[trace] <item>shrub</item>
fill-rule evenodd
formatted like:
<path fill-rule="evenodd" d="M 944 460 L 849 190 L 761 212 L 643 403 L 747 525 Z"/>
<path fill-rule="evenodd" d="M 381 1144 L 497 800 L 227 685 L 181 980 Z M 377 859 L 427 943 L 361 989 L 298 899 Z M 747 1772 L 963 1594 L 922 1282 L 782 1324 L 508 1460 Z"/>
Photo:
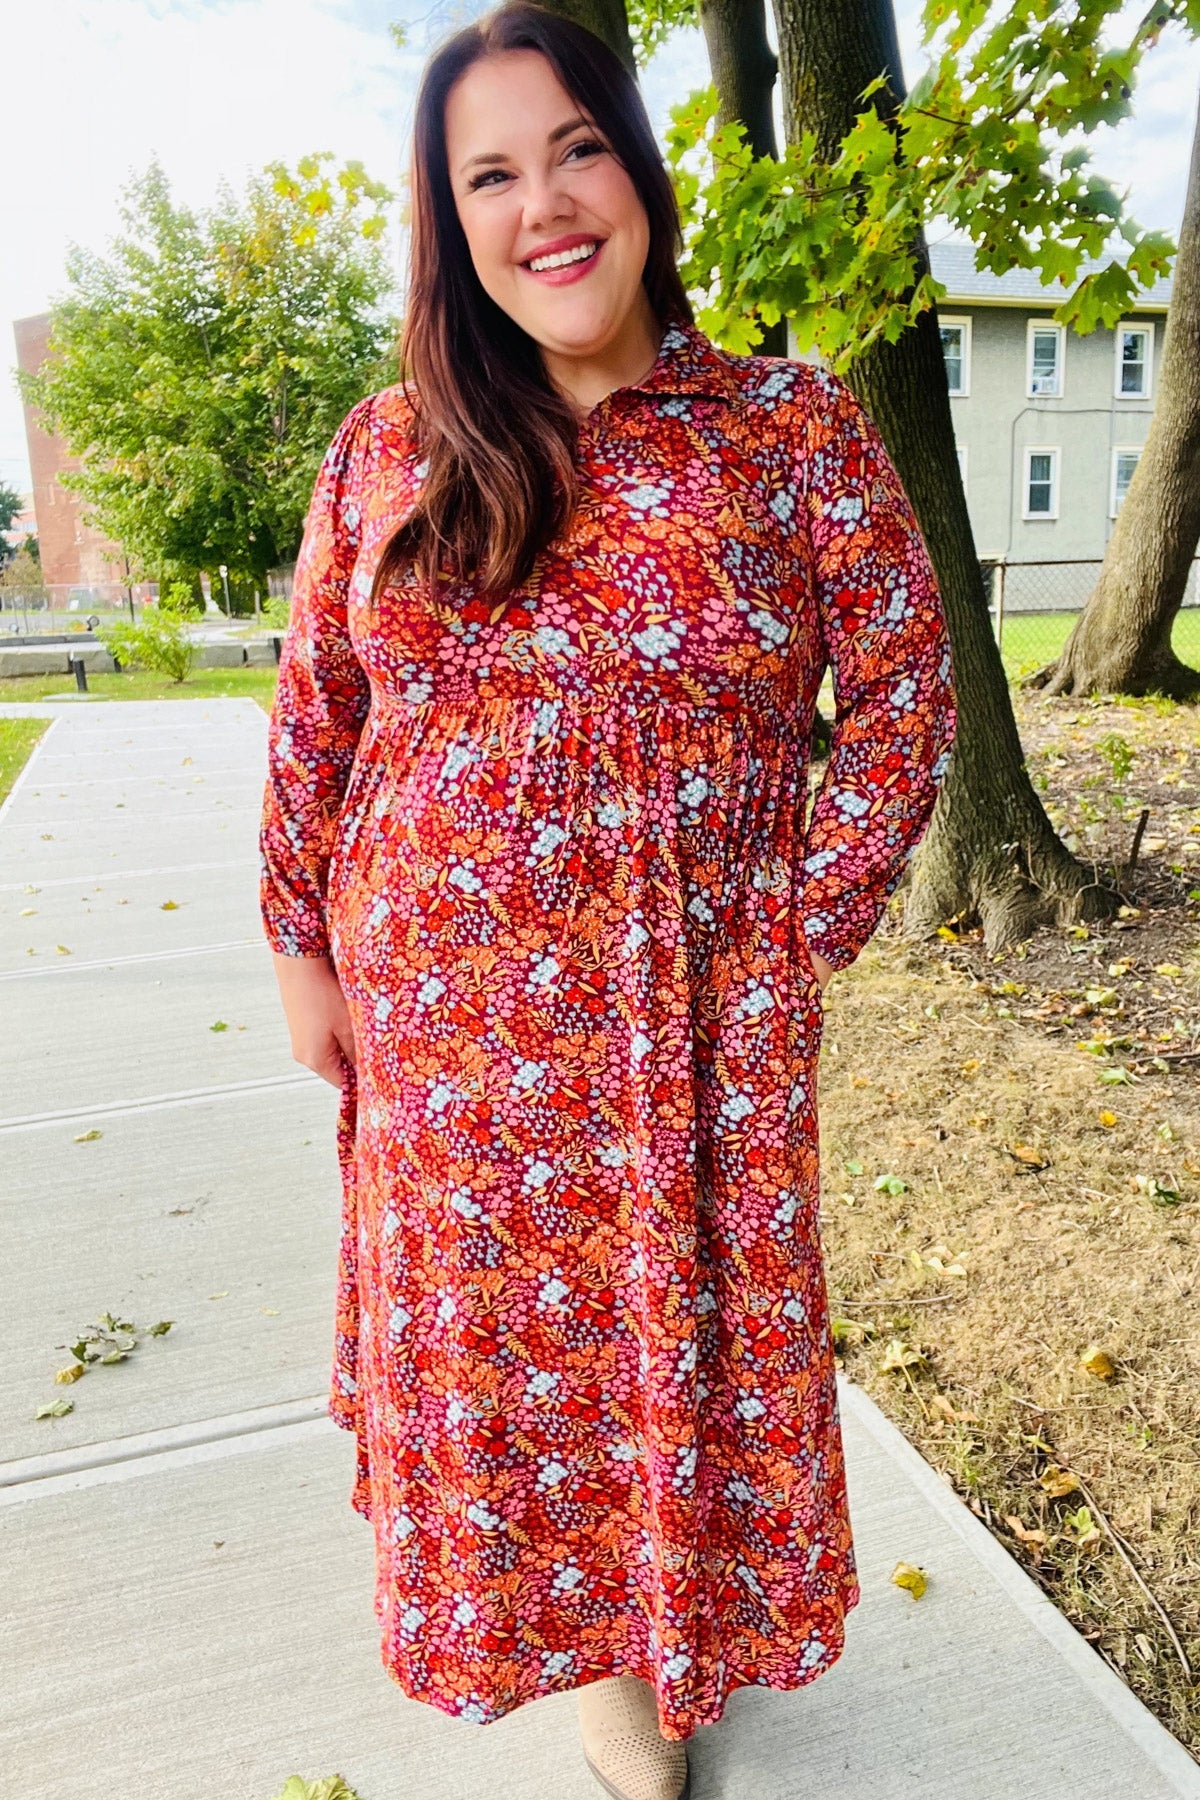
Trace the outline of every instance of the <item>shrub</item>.
<path fill-rule="evenodd" d="M 156 612 L 144 614 L 140 622 L 120 621 L 98 627 L 95 635 L 121 663 L 168 676 L 175 682 L 183 682 L 191 672 L 196 657 L 196 644 L 189 635 L 182 619 L 169 608 L 159 608 Z"/>

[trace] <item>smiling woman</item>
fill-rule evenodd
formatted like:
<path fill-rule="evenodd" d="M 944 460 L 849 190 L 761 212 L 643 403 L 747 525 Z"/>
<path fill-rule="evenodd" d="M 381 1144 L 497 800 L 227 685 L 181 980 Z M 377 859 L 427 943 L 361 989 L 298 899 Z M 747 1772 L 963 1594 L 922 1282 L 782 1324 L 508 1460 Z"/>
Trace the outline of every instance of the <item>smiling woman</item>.
<path fill-rule="evenodd" d="M 272 716 L 262 830 L 262 910 L 298 1058 L 343 1087 L 337 1136 L 345 1197 L 331 1412 L 358 1440 L 354 1506 L 374 1524 L 384 1665 L 409 1695 L 483 1725 L 544 1694 L 578 1688 L 584 1756 L 614 1800 L 681 1800 L 690 1782 L 686 1741 L 742 1686 L 798 1689 L 835 1663 L 858 1595 L 819 1232 L 816 1082 L 825 982 L 864 946 L 923 831 L 946 767 L 956 717 L 944 617 L 923 541 L 878 433 L 843 382 L 805 363 L 722 351 L 696 327 L 676 270 L 678 215 L 633 79 L 596 38 L 557 16 L 516 0 L 453 37 L 431 60 L 418 102 L 412 179 L 414 249 L 404 348 L 409 380 L 355 407 L 330 448 L 309 515 Z M 833 751 L 805 828 L 809 742 L 825 662 L 838 699 Z"/>

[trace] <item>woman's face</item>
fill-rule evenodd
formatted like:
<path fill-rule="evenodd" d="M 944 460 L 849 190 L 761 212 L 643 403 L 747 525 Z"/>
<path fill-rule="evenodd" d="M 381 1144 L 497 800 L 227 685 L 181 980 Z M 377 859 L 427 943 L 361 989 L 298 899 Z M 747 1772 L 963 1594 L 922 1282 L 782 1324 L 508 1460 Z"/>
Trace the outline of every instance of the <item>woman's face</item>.
<path fill-rule="evenodd" d="M 589 123 L 539 50 L 519 49 L 481 58 L 453 84 L 446 101 L 445 128 L 449 171 L 458 212 L 478 277 L 487 294 L 542 347 L 559 356 L 578 357 L 603 352 L 618 336 L 636 307 L 649 245 L 649 220 L 634 184 L 601 134 Z M 540 272 L 529 265 L 549 252 L 562 265 Z M 562 262 L 561 251 L 584 260 Z"/>

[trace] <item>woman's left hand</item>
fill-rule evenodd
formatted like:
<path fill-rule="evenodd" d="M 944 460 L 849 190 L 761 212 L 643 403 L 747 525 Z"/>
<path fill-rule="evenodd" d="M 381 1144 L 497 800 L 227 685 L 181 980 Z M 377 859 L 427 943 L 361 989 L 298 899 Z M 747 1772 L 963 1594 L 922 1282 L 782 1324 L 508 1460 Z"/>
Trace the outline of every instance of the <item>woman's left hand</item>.
<path fill-rule="evenodd" d="M 810 949 L 809 956 L 818 980 L 821 991 L 824 993 L 830 979 L 835 972 L 831 965 L 817 952 Z"/>

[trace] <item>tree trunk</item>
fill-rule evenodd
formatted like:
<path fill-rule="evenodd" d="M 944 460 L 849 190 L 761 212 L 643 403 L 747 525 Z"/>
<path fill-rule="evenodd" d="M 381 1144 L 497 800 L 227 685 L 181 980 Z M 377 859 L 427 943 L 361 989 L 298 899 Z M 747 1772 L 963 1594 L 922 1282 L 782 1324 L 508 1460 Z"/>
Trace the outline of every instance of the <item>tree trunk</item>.
<path fill-rule="evenodd" d="M 767 37 L 765 0 L 698 0 L 699 21 L 704 34 L 711 72 L 719 95 L 718 127 L 735 120 L 745 125 L 748 144 L 756 158 L 778 156 L 772 104 L 778 64 Z M 782 318 L 775 326 L 763 326 L 764 336 L 757 353 L 780 356 L 788 355 L 787 322 Z"/>
<path fill-rule="evenodd" d="M 581 24 L 603 40 L 619 56 L 631 73 L 637 72 L 628 26 L 625 0 L 543 0 L 548 9 Z"/>
<path fill-rule="evenodd" d="M 1057 660 L 1029 677 L 1027 685 L 1044 689 L 1047 695 L 1105 693 L 1137 695 L 1158 692 L 1186 702 L 1200 698 L 1200 672 L 1181 662 L 1171 647 L 1172 629 L 1182 602 L 1200 534 L 1200 119 L 1198 113 L 1174 279 L 1158 379 L 1158 396 L 1146 443 L 1112 533 L 1096 587 Z"/>
<path fill-rule="evenodd" d="M 1041 926 L 1111 916 L 1124 896 L 1098 883 L 1095 870 L 1078 862 L 1060 842 L 1029 779 L 987 602 L 957 462 L 949 396 L 936 313 L 930 308 L 893 344 L 875 344 L 851 364 L 848 380 L 877 424 L 910 497 L 938 577 L 951 635 L 959 709 L 956 740 L 937 804 L 908 876 L 904 928 L 913 935 L 929 933 L 948 921 L 981 926 L 989 951 L 1012 946 Z M 891 0 L 775 0 L 786 132 L 791 142 L 805 129 L 815 132 L 820 157 L 833 160 L 859 109 L 862 89 L 886 69 L 890 86 L 876 93 L 873 103 L 888 117 L 905 94 Z M 923 236 L 916 248 L 919 275 L 929 267 Z"/>

